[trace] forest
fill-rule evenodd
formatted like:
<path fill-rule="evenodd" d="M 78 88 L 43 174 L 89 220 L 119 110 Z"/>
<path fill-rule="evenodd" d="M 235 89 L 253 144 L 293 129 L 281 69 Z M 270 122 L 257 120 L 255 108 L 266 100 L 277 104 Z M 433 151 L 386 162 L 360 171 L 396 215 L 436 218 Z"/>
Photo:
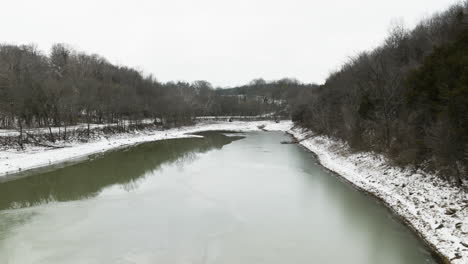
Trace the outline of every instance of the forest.
<path fill-rule="evenodd" d="M 33 45 L 14 45 L 2 44 L 0 48 L 0 128 L 15 129 L 21 131 L 25 128 L 47 127 L 63 127 L 66 132 L 67 126 L 83 123 L 88 124 L 88 136 L 89 134 L 89 124 L 115 124 L 124 130 L 127 122 L 135 124 L 144 119 L 152 119 L 167 126 L 174 126 L 190 124 L 196 116 L 226 116 L 235 115 L 252 116 L 279 111 L 287 106 L 264 96 L 242 96 L 221 92 L 206 81 L 182 82 L 172 82 L 162 83 L 156 80 L 152 75 L 146 76 L 139 71 L 125 66 L 114 65 L 99 55 L 79 52 L 65 44 L 54 44 L 49 54 L 45 54 Z M 288 85 L 301 85 L 296 82 L 292 82 Z M 54 140 L 52 132 L 49 139 Z"/>
<path fill-rule="evenodd" d="M 468 178 L 468 1 L 451 7 L 447 10 L 422 21 L 411 31 L 400 25 L 393 26 L 389 35 L 380 46 L 370 51 L 362 52 L 353 57 L 338 70 L 330 75 L 324 84 L 315 89 L 306 90 L 294 107 L 292 118 L 296 123 L 317 133 L 326 135 L 345 141 L 355 150 L 372 151 L 385 154 L 396 164 L 401 166 L 412 164 L 439 173 L 443 178 L 460 185 L 464 179 Z"/>

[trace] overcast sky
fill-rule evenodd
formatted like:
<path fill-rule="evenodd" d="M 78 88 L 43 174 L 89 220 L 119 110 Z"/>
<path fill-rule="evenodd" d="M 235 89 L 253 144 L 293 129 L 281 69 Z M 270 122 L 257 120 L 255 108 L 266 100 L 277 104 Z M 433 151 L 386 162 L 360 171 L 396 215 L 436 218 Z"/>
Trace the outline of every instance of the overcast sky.
<path fill-rule="evenodd" d="M 41 50 L 48 52 L 53 43 L 66 43 L 79 50 L 102 55 L 114 63 L 135 67 L 147 74 L 152 73 L 159 81 L 180 80 L 207 80 L 216 86 L 235 86 L 260 77 L 269 80 L 285 77 L 294 77 L 304 82 L 322 83 L 330 72 L 343 63 L 349 56 L 378 45 L 386 36 L 390 23 L 395 20 L 403 20 L 407 27 L 413 27 L 418 20 L 445 9 L 457 1 L 449 0 L 324 0 L 320 1 L 308 0 L 119 0 L 106 1 L 88 0 L 71 1 L 56 0 L 2 1 L 0 20 L 0 41 L 5 43 L 22 44 L 36 43 Z"/>

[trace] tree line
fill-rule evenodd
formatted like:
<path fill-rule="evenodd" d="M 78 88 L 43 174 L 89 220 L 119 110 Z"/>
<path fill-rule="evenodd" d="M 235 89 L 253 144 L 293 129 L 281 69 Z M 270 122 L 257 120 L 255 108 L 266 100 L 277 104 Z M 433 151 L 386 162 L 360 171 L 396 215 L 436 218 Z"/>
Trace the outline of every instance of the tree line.
<path fill-rule="evenodd" d="M 395 25 L 386 39 L 380 46 L 370 51 L 362 52 L 352 58 L 337 71 L 331 74 L 323 85 L 306 91 L 294 106 L 293 121 L 316 132 L 344 140 L 354 149 L 372 151 L 383 153 L 399 165 L 417 164 L 436 171 L 443 177 L 458 184 L 468 177 L 468 2 L 465 1 L 422 21 L 411 31 L 400 25 Z"/>
<path fill-rule="evenodd" d="M 291 106 L 296 105 L 296 101 L 301 97 L 302 93 L 315 88 L 319 85 L 302 83 L 294 78 L 284 78 L 279 80 L 267 81 L 261 78 L 253 80 L 247 84 L 237 87 L 221 89 L 216 91 L 218 95 L 223 96 L 225 99 L 238 97 L 242 100 L 253 102 L 260 102 L 265 109 L 263 112 L 275 113 L 283 117 L 290 118 Z M 254 104 L 250 107 L 245 104 L 228 104 L 228 107 L 238 108 L 235 110 L 226 110 L 229 111 L 243 113 L 243 115 L 249 115 L 250 109 L 259 107 Z"/>
<path fill-rule="evenodd" d="M 277 105 L 253 98 L 230 96 L 218 91 L 207 81 L 159 83 L 152 75 L 146 76 L 133 68 L 112 64 L 101 56 L 77 51 L 64 44 L 54 44 L 48 54 L 44 54 L 35 45 L 20 45 L 0 44 L 0 128 L 12 128 L 21 131 L 25 128 L 46 127 L 50 128 L 50 140 L 54 141 L 54 136 L 50 127 L 62 127 L 66 130 L 67 126 L 83 123 L 88 124 L 88 137 L 90 124 L 117 124 L 123 127 L 130 122 L 136 123 L 144 119 L 153 119 L 157 122 L 170 126 L 190 124 L 196 116 L 217 115 L 258 115 L 277 110 Z"/>

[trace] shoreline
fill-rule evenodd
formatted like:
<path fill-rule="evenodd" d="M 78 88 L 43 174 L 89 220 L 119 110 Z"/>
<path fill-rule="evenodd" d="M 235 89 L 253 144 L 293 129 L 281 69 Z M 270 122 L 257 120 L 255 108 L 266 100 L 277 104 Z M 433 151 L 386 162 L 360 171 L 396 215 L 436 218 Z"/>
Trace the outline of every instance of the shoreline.
<path fill-rule="evenodd" d="M 191 133 L 220 130 L 241 132 L 256 131 L 263 130 L 258 126 L 262 126 L 269 131 L 288 131 L 292 126 L 292 121 L 282 121 L 278 124 L 273 121 L 236 121 L 232 122 L 201 122 L 191 126 L 186 126 L 165 130 L 149 130 L 137 131 L 130 133 L 117 134 L 105 137 L 103 136 L 95 140 L 88 142 L 76 142 L 67 143 L 66 147 L 56 149 L 52 149 L 45 147 L 31 147 L 24 150 L 11 149 L 4 151 L 0 151 L 0 182 L 3 182 L 26 176 L 32 173 L 56 166 L 65 165 L 85 160 L 94 155 L 100 154 L 110 151 L 133 146 L 143 143 L 171 139 L 197 137 Z"/>
<path fill-rule="evenodd" d="M 324 168 L 333 172 L 339 177 L 360 191 L 376 198 L 417 235 L 443 264 L 468 264 L 468 193 L 445 184 L 433 175 L 428 175 L 421 171 L 408 170 L 390 166 L 388 161 L 380 155 L 369 153 L 351 153 L 345 143 L 322 136 L 318 136 L 298 128 L 293 128 L 292 121 L 282 121 L 278 123 L 271 121 L 236 121 L 234 122 L 202 122 L 195 125 L 165 130 L 156 130 L 138 131 L 131 133 L 113 135 L 107 138 L 103 137 L 88 143 L 75 142 L 67 147 L 58 149 L 32 148 L 23 151 L 13 150 L 0 152 L 0 183 L 31 175 L 40 172 L 68 166 L 107 152 L 138 145 L 143 143 L 170 139 L 196 137 L 193 133 L 208 131 L 232 131 L 239 132 L 262 131 L 279 131 L 286 132 L 297 140 L 300 145 L 315 155 L 318 161 Z M 445 213 L 448 209 L 457 211 L 449 215 Z"/>
<path fill-rule="evenodd" d="M 322 136 L 317 136 L 310 132 L 298 128 L 294 128 L 287 132 L 298 141 L 300 145 L 315 155 L 319 163 L 326 169 L 332 172 L 360 191 L 373 196 L 391 211 L 423 241 L 442 264 L 468 264 L 468 247 L 462 244 L 468 243 L 468 194 L 455 188 L 445 185 L 433 175 L 418 176 L 425 172 L 419 171 L 413 171 L 390 166 L 388 161 L 380 155 L 371 153 L 351 153 L 345 143 Z M 462 208 L 452 215 L 447 215 L 446 211 L 451 207 Z"/>
<path fill-rule="evenodd" d="M 392 208 L 385 200 L 371 192 L 357 185 L 353 182 L 348 179 L 335 171 L 330 169 L 322 164 L 318 155 L 303 145 L 299 142 L 298 144 L 307 151 L 313 154 L 318 163 L 323 169 L 332 173 L 342 181 L 355 189 L 360 192 L 370 196 L 375 199 L 390 212 L 397 220 L 410 229 L 413 233 L 417 235 L 418 237 L 429 250 L 438 263 L 443 264 L 449 264 L 451 263 L 446 256 L 441 253 L 436 246 L 427 241 L 421 232 L 413 226 L 411 222 Z M 296 136 L 289 131 L 287 133 L 291 136 L 296 140 L 297 140 Z"/>

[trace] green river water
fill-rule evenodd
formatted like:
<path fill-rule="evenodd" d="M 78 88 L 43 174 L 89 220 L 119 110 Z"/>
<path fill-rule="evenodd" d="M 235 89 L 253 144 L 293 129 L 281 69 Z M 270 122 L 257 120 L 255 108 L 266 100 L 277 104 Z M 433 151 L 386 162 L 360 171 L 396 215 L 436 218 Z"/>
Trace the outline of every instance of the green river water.
<path fill-rule="evenodd" d="M 436 263 L 425 246 L 382 205 L 374 199 L 359 192 L 317 164 L 312 154 L 297 145 L 279 143 L 289 138 L 282 132 L 258 132 L 224 135 L 219 132 L 202 133 L 206 138 L 177 139 L 144 144 L 128 149 L 111 152 L 88 161 L 10 181 L 0 183 L 0 264 L 42 264 L 71 263 L 75 264 L 127 263 L 184 264 L 188 263 L 255 264 L 413 264 Z"/>

